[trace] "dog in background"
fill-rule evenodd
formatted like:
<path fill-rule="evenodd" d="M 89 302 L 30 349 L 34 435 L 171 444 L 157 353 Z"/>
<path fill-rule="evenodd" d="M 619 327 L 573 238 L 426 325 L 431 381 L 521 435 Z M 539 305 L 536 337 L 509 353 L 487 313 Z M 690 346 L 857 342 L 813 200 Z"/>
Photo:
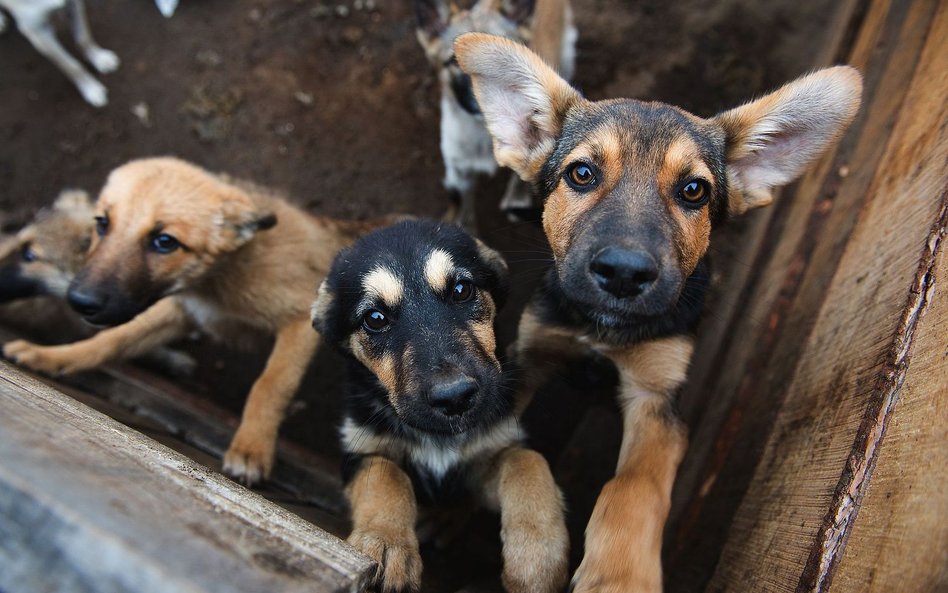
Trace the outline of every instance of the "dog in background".
<path fill-rule="evenodd" d="M 471 33 L 458 39 L 455 46 L 459 66 L 472 77 L 474 92 L 492 134 L 497 163 L 511 168 L 544 199 L 543 225 L 556 263 L 522 316 L 515 353 L 526 374 L 526 391 L 538 390 L 559 358 L 595 350 L 611 360 L 620 372 L 619 399 L 624 417 L 624 434 L 616 475 L 602 490 L 586 531 L 585 556 L 573 579 L 575 593 L 661 592 L 662 584 L 660 549 L 673 481 L 687 444 L 686 429 L 674 413 L 674 397 L 686 378 L 694 344 L 692 334 L 701 313 L 708 277 L 706 257 L 712 227 L 729 217 L 771 203 L 774 189 L 793 180 L 844 131 L 859 108 L 862 77 L 851 67 L 834 67 L 811 73 L 755 101 L 705 120 L 668 104 L 621 99 L 596 102 L 586 100 L 531 51 L 506 39 Z"/>
<path fill-rule="evenodd" d="M 494 319 L 507 288 L 507 266 L 500 255 L 453 225 L 424 221 L 408 221 L 364 236 L 339 254 L 312 307 L 313 323 L 323 337 L 344 352 L 349 368 L 342 436 L 345 464 L 346 492 L 352 507 L 353 529 L 348 542 L 380 563 L 375 585 L 384 591 L 419 590 L 422 567 L 415 527 L 419 503 L 431 507 L 473 494 L 501 515 L 505 589 L 510 592 L 556 593 L 566 587 L 568 543 L 561 495 L 542 456 L 524 447 L 513 400 L 495 353 Z"/>
<path fill-rule="evenodd" d="M 461 71 L 454 57 L 453 42 L 459 35 L 474 31 L 502 36 L 528 45 L 569 80 L 574 68 L 577 33 L 572 21 L 572 12 L 568 0 L 476 0 L 471 8 L 462 9 L 452 0 L 413 0 L 417 22 L 417 35 L 428 59 L 438 73 L 441 95 L 441 148 L 445 169 L 444 185 L 450 194 L 457 210 L 453 214 L 455 220 L 470 230 L 475 229 L 474 184 L 477 175 L 493 175 L 498 167 L 492 155 L 491 142 L 468 75 Z M 528 188 L 513 175 L 500 206 L 508 213 L 531 209 L 532 201 Z"/>
<path fill-rule="evenodd" d="M 250 392 L 239 428 L 224 458 L 224 471 L 250 485 L 270 475 L 279 425 L 317 346 L 319 338 L 310 326 L 311 289 L 323 279 L 336 252 L 374 224 L 312 217 L 265 190 L 226 179 L 174 158 L 151 158 L 128 162 L 111 173 L 96 205 L 95 231 L 87 259 L 66 292 L 69 304 L 91 324 L 110 327 L 86 340 L 61 346 L 40 346 L 20 340 L 4 344 L 3 355 L 26 367 L 51 374 L 71 373 L 100 366 L 108 361 L 136 356 L 197 330 L 230 342 L 236 331 L 251 328 L 277 337 L 265 369 Z"/>
<path fill-rule="evenodd" d="M 120 59 L 115 53 L 98 45 L 92 36 L 83 0 L 0 0 L 0 7 L 11 15 L 21 33 L 27 38 L 36 50 L 48 58 L 71 80 L 85 100 L 94 107 L 105 107 L 108 103 L 108 90 L 86 68 L 63 47 L 57 38 L 52 19 L 53 14 L 68 7 L 70 13 L 74 40 L 88 62 L 101 74 L 113 73 L 120 66 Z M 157 6 L 166 18 L 173 15 L 179 0 L 156 0 Z M 4 31 L 7 25 L 6 17 L 0 11 L 0 34 Z"/>

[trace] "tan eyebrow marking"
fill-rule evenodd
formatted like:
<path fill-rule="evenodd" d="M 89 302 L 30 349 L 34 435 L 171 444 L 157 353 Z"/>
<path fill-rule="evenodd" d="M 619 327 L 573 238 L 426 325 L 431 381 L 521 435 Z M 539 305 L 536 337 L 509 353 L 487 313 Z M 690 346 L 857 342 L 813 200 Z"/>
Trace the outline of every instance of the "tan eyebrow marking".
<path fill-rule="evenodd" d="M 427 258 L 424 265 L 424 273 L 427 280 L 432 289 L 437 292 L 443 292 L 454 271 L 454 263 L 451 255 L 441 249 L 434 249 Z"/>
<path fill-rule="evenodd" d="M 362 285 L 367 297 L 379 299 L 387 306 L 391 308 L 395 307 L 401 302 L 403 295 L 403 287 L 402 283 L 396 275 L 390 270 L 381 266 L 377 266 L 365 275 L 362 280 Z"/>

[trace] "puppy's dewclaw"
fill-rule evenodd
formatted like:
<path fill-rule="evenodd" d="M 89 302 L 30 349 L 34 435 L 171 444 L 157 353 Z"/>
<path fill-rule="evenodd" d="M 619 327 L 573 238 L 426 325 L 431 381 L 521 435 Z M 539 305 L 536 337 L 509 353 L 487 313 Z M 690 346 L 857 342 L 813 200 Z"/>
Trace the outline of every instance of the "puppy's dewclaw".
<path fill-rule="evenodd" d="M 495 159 L 514 169 L 544 202 L 543 225 L 556 262 L 522 317 L 518 342 L 513 349 L 526 377 L 518 401 L 526 403 L 547 378 L 554 364 L 585 352 L 605 355 L 620 371 L 619 397 L 624 417 L 623 445 L 616 477 L 604 488 L 587 529 L 584 559 L 572 582 L 577 592 L 661 592 L 660 542 L 675 473 L 685 449 L 686 437 L 673 412 L 673 400 L 686 375 L 693 346 L 691 336 L 698 322 L 709 280 L 707 256 L 712 228 L 728 217 L 771 203 L 774 189 L 793 180 L 845 130 L 860 106 L 861 76 L 846 66 L 818 70 L 755 101 L 706 119 L 670 105 L 623 99 L 594 102 L 585 99 L 529 49 L 501 38 L 475 33 L 459 36 L 454 49 L 460 68 L 471 77 L 475 95 L 493 139 Z"/>

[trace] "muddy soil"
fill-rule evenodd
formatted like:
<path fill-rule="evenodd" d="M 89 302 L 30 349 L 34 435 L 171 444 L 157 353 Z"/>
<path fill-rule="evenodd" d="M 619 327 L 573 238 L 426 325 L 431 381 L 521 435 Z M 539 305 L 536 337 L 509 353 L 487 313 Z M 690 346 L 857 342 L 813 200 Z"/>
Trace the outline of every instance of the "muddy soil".
<path fill-rule="evenodd" d="M 100 44 L 118 52 L 123 64 L 116 73 L 100 77 L 110 89 L 110 106 L 99 111 L 84 104 L 72 85 L 13 29 L 0 38 L 0 224 L 9 231 L 67 187 L 82 187 L 96 193 L 110 169 L 133 157 L 170 154 L 275 188 L 314 213 L 361 218 L 396 211 L 437 218 L 447 206 L 438 147 L 438 116 L 435 77 L 415 39 L 410 3 L 404 0 L 184 0 L 173 20 L 164 20 L 149 0 L 87 0 L 92 28 Z M 733 105 L 812 68 L 828 34 L 831 0 L 728 0 L 712 3 L 695 0 L 573 0 L 580 34 L 575 84 L 591 99 L 624 96 L 673 102 L 704 116 Z M 619 424 L 610 409 L 610 373 L 586 366 L 544 398 L 525 419 L 539 449 L 550 457 L 569 497 L 575 558 L 581 553 L 581 533 L 596 492 L 614 464 Z M 512 264 L 515 290 L 500 320 L 500 345 L 505 346 L 514 336 L 519 311 L 550 261 L 544 238 L 534 223 L 508 223 L 496 210 L 506 179 L 505 173 L 481 184 L 478 206 L 483 239 L 504 251 Z M 323 351 L 309 375 L 283 433 L 331 458 L 336 455 L 337 394 L 342 379 L 337 356 Z M 236 412 L 264 361 L 265 351 L 238 354 L 204 343 L 190 346 L 204 361 L 190 387 Z M 568 442 L 578 424 L 603 437 L 595 442 Z M 734 238 L 742 228 L 739 223 L 724 234 Z"/>

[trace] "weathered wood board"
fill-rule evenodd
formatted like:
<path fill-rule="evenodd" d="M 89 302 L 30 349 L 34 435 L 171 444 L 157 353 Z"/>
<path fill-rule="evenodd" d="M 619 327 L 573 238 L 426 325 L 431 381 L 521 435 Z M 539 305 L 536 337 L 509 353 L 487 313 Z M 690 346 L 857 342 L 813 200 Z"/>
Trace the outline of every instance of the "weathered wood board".
<path fill-rule="evenodd" d="M 374 564 L 340 540 L 236 484 L 14 369 L 0 362 L 0 590 L 13 592 L 52 591 L 220 592 L 327 591 L 363 591 Z"/>
<path fill-rule="evenodd" d="M 667 533 L 669 591 L 936 591 L 945 589 L 948 540 L 945 535 L 946 481 L 944 458 L 925 458 L 925 446 L 947 448 L 944 430 L 931 415 L 943 410 L 948 393 L 942 378 L 948 378 L 948 336 L 927 326 L 943 327 L 938 306 L 931 300 L 945 280 L 945 269 L 935 264 L 943 252 L 948 192 L 948 5 L 938 0 L 895 1 L 873 0 L 855 12 L 858 31 L 842 58 L 863 70 L 867 84 L 863 108 L 848 135 L 800 183 L 783 194 L 758 245 L 760 252 L 732 288 L 737 304 L 731 325 L 703 335 L 699 350 L 715 360 L 696 369 L 701 380 L 685 394 L 681 405 L 694 434 L 676 488 L 672 523 Z M 916 530 L 918 559 L 908 569 L 913 547 L 898 548 L 911 530 Z M 884 472 L 880 489 L 886 494 L 872 494 L 875 466 Z M 927 494 L 927 509 L 912 508 Z M 890 431 L 897 435 L 891 448 L 885 445 Z M 885 554 L 874 546 L 886 544 L 893 552 Z M 902 413 L 900 398 L 912 397 Z M 892 508 L 879 498 L 896 499 Z M 860 509 L 866 494 L 866 516 Z"/>

